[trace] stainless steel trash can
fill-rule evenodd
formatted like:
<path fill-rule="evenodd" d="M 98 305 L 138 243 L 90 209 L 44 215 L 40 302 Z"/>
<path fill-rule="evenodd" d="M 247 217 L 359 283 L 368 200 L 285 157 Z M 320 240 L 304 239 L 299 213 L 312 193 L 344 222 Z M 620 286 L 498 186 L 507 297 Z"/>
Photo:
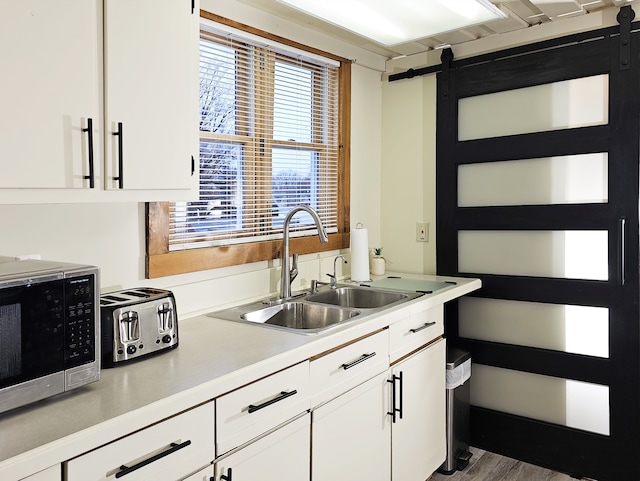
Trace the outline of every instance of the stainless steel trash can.
<path fill-rule="evenodd" d="M 439 471 L 445 474 L 451 474 L 458 470 L 462 470 L 467 466 L 472 455 L 468 450 L 470 437 L 469 429 L 469 423 L 471 371 L 471 353 L 456 348 L 448 347 L 446 363 L 446 377 L 447 381 L 446 392 L 446 440 L 447 444 L 446 459 Z"/>

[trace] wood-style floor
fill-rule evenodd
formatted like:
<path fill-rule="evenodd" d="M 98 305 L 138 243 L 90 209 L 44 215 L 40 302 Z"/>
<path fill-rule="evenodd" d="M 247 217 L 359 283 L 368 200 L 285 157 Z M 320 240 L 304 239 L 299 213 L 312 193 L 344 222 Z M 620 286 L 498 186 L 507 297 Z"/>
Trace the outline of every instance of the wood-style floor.
<path fill-rule="evenodd" d="M 428 481 L 576 481 L 567 474 L 561 473 L 488 452 L 471 447 L 470 450 L 473 454 L 468 466 L 462 471 L 458 471 L 450 475 L 435 473 Z"/>

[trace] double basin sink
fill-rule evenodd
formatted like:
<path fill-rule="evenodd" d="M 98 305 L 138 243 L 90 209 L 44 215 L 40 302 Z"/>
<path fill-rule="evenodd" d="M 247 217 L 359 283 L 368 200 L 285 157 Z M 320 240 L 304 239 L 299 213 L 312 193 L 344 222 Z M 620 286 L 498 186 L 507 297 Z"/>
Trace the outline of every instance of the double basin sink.
<path fill-rule="evenodd" d="M 419 297 L 423 293 L 392 291 L 361 286 L 339 286 L 335 288 L 324 288 L 320 291 L 304 293 L 286 301 L 260 301 L 210 313 L 209 316 L 234 321 L 249 323 L 301 333 L 312 334 L 336 327 L 365 315 L 372 314 Z"/>

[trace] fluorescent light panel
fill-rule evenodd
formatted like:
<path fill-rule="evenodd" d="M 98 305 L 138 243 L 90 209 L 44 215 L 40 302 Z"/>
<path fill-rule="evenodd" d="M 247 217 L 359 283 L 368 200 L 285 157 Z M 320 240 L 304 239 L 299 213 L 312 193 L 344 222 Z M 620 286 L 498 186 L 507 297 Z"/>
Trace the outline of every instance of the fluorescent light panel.
<path fill-rule="evenodd" d="M 384 45 L 391 46 L 408 42 L 500 18 L 505 18 L 505 14 L 487 0 L 276 0 L 282 3 Z"/>

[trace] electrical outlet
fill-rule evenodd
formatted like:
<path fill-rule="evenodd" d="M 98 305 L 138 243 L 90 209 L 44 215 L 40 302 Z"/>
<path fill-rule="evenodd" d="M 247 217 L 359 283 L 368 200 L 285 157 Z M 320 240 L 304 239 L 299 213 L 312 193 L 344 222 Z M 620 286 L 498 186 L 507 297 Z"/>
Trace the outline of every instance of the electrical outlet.
<path fill-rule="evenodd" d="M 428 242 L 429 238 L 429 224 L 428 222 L 426 223 L 417 223 L 416 226 L 416 241 L 419 242 Z"/>

